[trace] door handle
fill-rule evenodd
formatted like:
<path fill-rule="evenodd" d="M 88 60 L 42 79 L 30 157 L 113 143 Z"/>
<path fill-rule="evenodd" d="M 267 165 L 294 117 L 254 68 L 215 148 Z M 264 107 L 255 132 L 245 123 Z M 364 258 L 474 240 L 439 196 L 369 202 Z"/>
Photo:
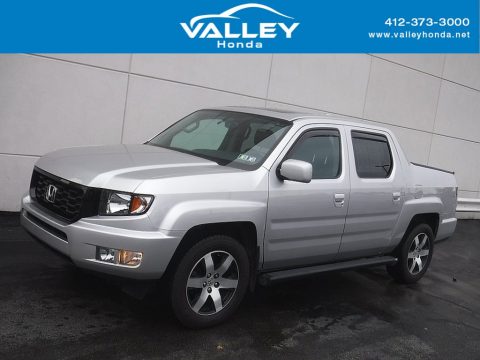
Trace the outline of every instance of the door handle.
<path fill-rule="evenodd" d="M 399 201 L 401 198 L 401 193 L 399 192 L 393 192 L 392 197 L 393 197 L 393 201 Z"/>
<path fill-rule="evenodd" d="M 343 207 L 343 206 L 345 202 L 345 195 L 343 194 L 335 194 L 334 197 L 334 203 L 335 207 Z"/>

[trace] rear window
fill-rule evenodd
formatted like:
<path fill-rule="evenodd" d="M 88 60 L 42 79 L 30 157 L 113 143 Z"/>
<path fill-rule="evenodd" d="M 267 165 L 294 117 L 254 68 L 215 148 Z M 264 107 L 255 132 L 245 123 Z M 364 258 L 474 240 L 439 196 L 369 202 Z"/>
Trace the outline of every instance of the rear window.
<path fill-rule="evenodd" d="M 392 156 L 389 144 L 387 138 L 383 135 L 368 133 L 357 131 L 352 131 L 352 139 L 357 175 L 361 178 L 387 178 L 390 176 L 393 166 Z"/>

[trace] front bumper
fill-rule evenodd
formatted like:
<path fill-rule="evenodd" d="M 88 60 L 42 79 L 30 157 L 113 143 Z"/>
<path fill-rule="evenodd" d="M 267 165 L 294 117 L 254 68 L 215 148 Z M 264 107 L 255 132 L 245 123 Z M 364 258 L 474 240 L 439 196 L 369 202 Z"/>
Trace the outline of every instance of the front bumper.
<path fill-rule="evenodd" d="M 122 277 L 137 279 L 159 279 L 165 271 L 175 251 L 186 231 L 179 231 L 153 230 L 147 215 L 137 218 L 126 219 L 106 217 L 85 218 L 71 224 L 65 223 L 51 215 L 38 205 L 27 195 L 22 199 L 21 224 L 29 233 L 59 252 L 67 256 L 79 267 L 99 272 Z M 123 249 L 143 252 L 142 264 L 136 267 L 112 264 L 96 260 L 96 246 L 108 248 Z M 138 230 L 145 228 L 149 230 Z"/>

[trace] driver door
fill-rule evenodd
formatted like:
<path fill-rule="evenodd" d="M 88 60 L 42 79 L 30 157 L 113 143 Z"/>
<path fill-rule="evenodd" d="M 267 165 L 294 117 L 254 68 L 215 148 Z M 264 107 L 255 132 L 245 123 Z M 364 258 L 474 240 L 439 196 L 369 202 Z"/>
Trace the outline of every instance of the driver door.
<path fill-rule="evenodd" d="M 267 215 L 264 255 L 264 269 L 304 266 L 323 263 L 330 261 L 336 257 L 338 253 L 343 233 L 349 200 L 349 171 L 346 165 L 347 148 L 344 133 L 344 128 L 340 126 L 321 126 L 299 131 L 289 144 L 270 171 L 269 180 L 269 199 Z M 303 183 L 286 180 L 280 180 L 276 172 L 281 163 L 287 159 L 294 159 L 311 162 L 313 170 L 313 175 L 310 183 Z"/>

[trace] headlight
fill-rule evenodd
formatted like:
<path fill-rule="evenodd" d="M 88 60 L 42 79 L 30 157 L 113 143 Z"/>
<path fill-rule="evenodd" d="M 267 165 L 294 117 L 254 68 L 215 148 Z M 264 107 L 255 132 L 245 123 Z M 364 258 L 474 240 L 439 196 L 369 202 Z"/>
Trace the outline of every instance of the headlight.
<path fill-rule="evenodd" d="M 99 212 L 100 215 L 137 215 L 144 214 L 149 209 L 154 197 L 150 195 L 144 195 L 125 193 L 103 190 L 101 198 Z"/>

